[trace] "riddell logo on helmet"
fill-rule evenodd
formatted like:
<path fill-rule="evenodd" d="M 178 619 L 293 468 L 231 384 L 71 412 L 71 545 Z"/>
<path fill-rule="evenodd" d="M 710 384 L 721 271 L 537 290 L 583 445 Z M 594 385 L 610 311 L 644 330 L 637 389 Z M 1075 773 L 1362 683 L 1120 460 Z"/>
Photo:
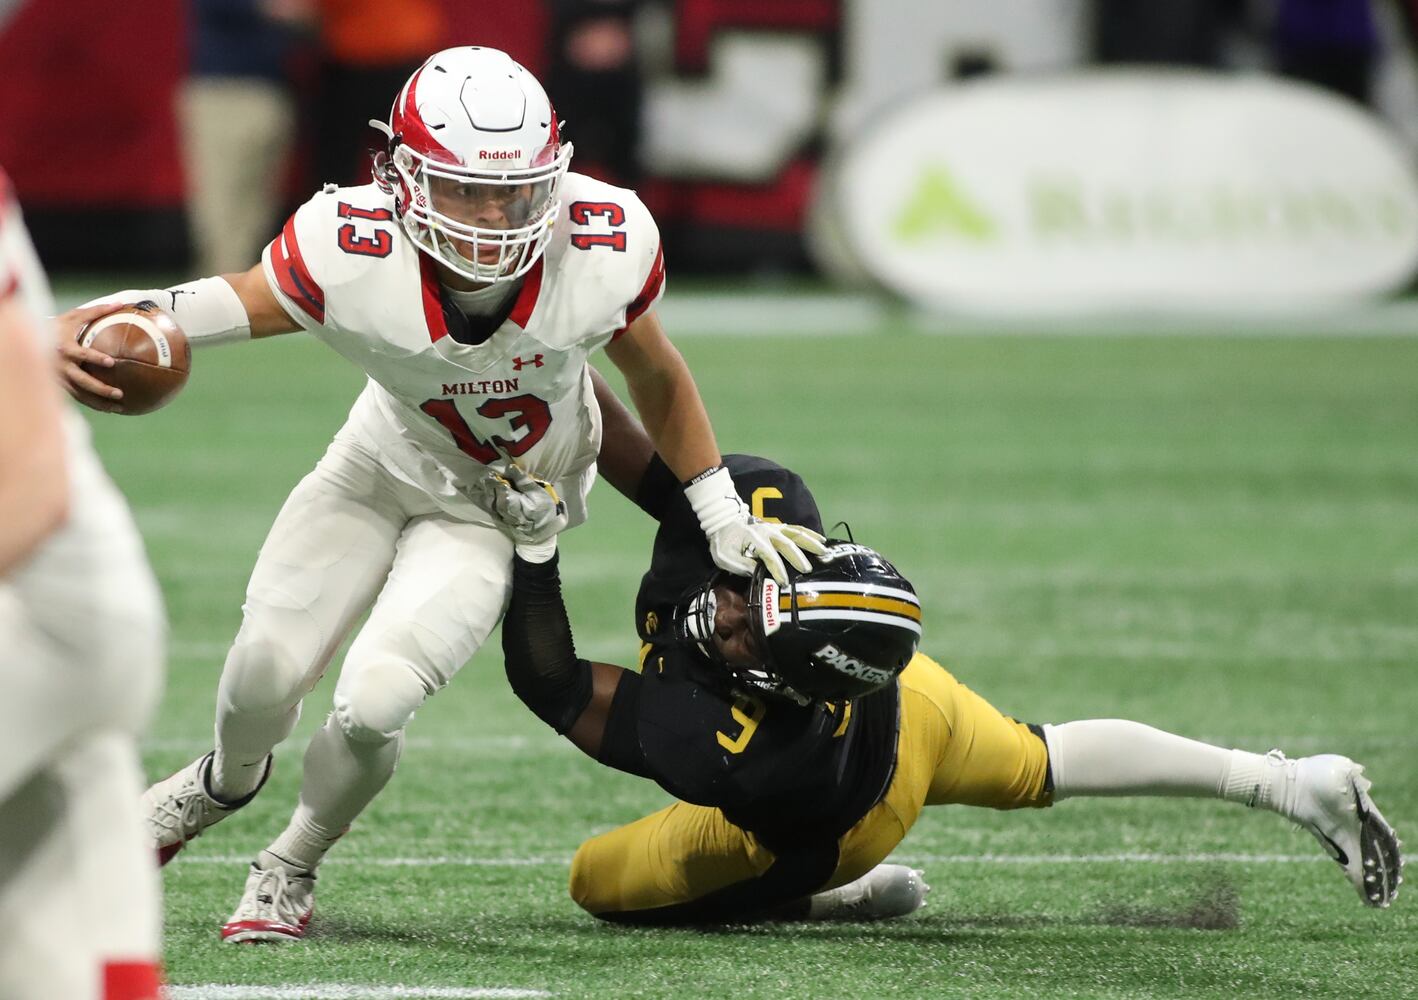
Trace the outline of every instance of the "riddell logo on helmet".
<path fill-rule="evenodd" d="M 478 157 L 479 160 L 492 160 L 496 161 L 521 159 L 522 154 L 520 149 L 506 149 L 504 150 L 479 150 Z"/>
<path fill-rule="evenodd" d="M 762 614 L 764 635 L 771 635 L 777 632 L 780 626 L 780 620 L 778 616 L 778 590 L 776 582 L 770 578 L 764 580 L 762 595 Z"/>
<path fill-rule="evenodd" d="M 871 666 L 848 654 L 829 643 L 817 651 L 814 656 L 839 673 L 871 683 L 880 684 L 890 680 L 892 674 L 888 670 Z"/>

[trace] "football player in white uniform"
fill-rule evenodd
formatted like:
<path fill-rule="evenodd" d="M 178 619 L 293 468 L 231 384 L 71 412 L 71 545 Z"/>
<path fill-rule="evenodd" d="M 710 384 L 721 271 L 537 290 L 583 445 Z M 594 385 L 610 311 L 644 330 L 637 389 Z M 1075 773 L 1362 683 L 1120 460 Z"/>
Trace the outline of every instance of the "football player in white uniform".
<path fill-rule="evenodd" d="M 8 1000 L 158 1000 L 160 913 L 158 878 L 136 803 L 142 780 L 135 741 L 157 701 L 162 671 L 163 624 L 160 597 L 126 506 L 89 447 L 86 424 L 66 408 L 53 378 L 52 300 L 5 178 L 0 171 L 0 513 L 0 943 L 0 995 Z"/>
<path fill-rule="evenodd" d="M 389 140 L 370 185 L 322 190 L 295 213 L 252 271 L 116 296 L 126 302 L 149 297 L 170 311 L 196 346 L 308 330 L 366 371 L 370 380 L 319 466 L 295 488 L 271 529 L 249 583 L 243 623 L 225 664 L 218 694 L 215 750 L 150 789 L 144 800 L 161 859 L 252 798 L 270 770 L 272 749 L 292 732 L 301 703 L 360 614 L 373 607 L 344 661 L 330 717 L 307 748 L 300 802 L 288 827 L 255 859 L 243 899 L 221 933 L 227 941 L 298 939 L 311 915 L 315 869 L 325 853 L 393 774 L 406 724 L 425 698 L 442 688 L 483 643 L 507 606 L 513 545 L 488 508 L 546 538 L 583 520 L 602 428 L 586 360 L 599 347 L 621 369 L 646 427 L 684 487 L 721 566 L 747 575 L 761 558 L 776 576 L 784 575 L 782 558 L 806 567 L 801 548 L 821 549 L 816 533 L 754 519 L 733 488 L 692 377 L 655 316 L 665 274 L 657 227 L 634 193 L 567 171 L 572 151 L 539 82 L 497 49 L 463 47 L 436 53 L 406 82 L 382 128 Z M 75 343 L 73 322 L 64 345 L 70 393 L 98 408 L 122 408 L 121 396 L 78 368 L 96 355 Z M 490 472 L 508 461 L 549 486 L 535 498 L 506 488 Z"/>

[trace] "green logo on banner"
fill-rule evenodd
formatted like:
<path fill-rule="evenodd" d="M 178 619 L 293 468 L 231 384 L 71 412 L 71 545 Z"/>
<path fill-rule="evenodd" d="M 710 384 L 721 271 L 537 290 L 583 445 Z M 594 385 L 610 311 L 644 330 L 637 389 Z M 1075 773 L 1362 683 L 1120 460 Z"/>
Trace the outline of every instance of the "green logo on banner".
<path fill-rule="evenodd" d="M 997 236 L 997 227 L 994 221 L 960 189 L 950 172 L 943 165 L 933 165 L 922 171 L 913 190 L 897 216 L 893 228 L 895 235 L 904 242 L 916 242 L 938 236 L 952 236 L 978 243 L 992 242 Z"/>

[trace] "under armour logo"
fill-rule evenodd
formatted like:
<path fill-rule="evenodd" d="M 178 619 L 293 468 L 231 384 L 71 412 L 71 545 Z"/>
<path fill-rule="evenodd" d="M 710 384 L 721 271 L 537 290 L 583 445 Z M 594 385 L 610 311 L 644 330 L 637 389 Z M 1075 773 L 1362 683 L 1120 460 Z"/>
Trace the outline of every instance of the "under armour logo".
<path fill-rule="evenodd" d="M 524 365 L 529 365 L 539 368 L 543 366 L 543 354 L 539 353 L 530 359 L 524 360 L 519 356 L 514 358 L 514 371 L 521 371 Z"/>

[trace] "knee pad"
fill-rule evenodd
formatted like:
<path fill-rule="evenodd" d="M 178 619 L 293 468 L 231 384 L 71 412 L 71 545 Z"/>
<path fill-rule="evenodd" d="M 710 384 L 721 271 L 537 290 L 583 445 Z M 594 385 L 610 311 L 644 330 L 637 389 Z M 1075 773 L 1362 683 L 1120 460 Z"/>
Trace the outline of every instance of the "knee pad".
<path fill-rule="evenodd" d="M 335 719 L 349 740 L 359 743 L 382 743 L 394 739 L 405 727 L 427 696 L 427 689 L 410 664 L 394 661 L 387 661 L 376 664 L 367 664 L 352 676 L 343 676 L 334 696 Z"/>
<path fill-rule="evenodd" d="M 304 609 L 252 602 L 247 605 L 242 626 L 227 657 L 220 684 L 222 700 L 237 710 L 264 711 L 289 707 L 299 702 L 323 673 L 325 637 L 309 612 Z"/>

